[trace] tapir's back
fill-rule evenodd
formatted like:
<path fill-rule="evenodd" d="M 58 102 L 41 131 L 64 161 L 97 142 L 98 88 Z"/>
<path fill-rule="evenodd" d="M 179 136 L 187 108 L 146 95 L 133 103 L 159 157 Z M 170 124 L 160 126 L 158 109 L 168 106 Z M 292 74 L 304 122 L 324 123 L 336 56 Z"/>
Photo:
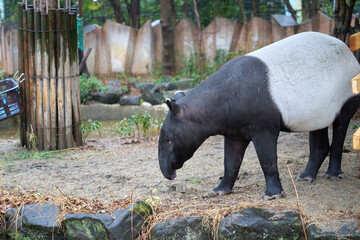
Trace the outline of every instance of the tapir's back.
<path fill-rule="evenodd" d="M 323 128 L 331 124 L 347 99 L 351 98 L 351 79 L 360 72 L 360 66 L 350 50 L 344 43 L 333 37 L 324 34 L 312 32 L 305 32 L 287 38 L 253 52 L 247 55 L 256 57 L 265 63 L 268 69 L 269 89 L 273 100 L 281 112 L 285 126 L 294 131 L 310 131 Z"/>

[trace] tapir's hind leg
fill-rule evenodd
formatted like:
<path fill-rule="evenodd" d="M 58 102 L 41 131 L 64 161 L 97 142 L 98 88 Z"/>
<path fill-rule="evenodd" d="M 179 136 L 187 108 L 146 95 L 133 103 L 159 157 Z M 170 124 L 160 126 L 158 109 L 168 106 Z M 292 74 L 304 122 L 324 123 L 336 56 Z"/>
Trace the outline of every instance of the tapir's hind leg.
<path fill-rule="evenodd" d="M 258 157 L 265 177 L 266 183 L 266 188 L 264 200 L 270 200 L 276 198 L 280 198 L 285 196 L 280 180 L 279 175 L 277 161 L 277 144 L 278 134 L 273 134 L 275 133 L 269 131 L 265 131 L 255 136 L 252 140 L 254 144 L 256 151 Z"/>
<path fill-rule="evenodd" d="M 328 129 L 326 126 L 326 128 L 310 132 L 309 135 L 309 143 L 310 155 L 309 160 L 305 169 L 302 173 L 297 176 L 296 180 L 299 181 L 307 181 L 310 183 L 312 183 L 316 177 L 316 176 L 321 165 L 328 154 L 330 149 L 328 135 Z"/>
<path fill-rule="evenodd" d="M 360 95 L 355 95 L 346 102 L 342 108 L 339 115 L 335 120 L 333 124 L 333 138 L 330 151 L 330 160 L 328 169 L 325 175 L 332 180 L 336 180 L 338 178 L 345 178 L 341 169 L 341 161 L 343 149 L 344 142 L 349 123 L 352 117 L 360 106 Z"/>
<path fill-rule="evenodd" d="M 225 170 L 224 175 L 218 187 L 213 190 L 214 194 L 223 195 L 230 193 L 232 189 L 237 178 L 238 174 L 243 158 L 246 149 L 250 141 L 243 139 L 235 140 L 225 136 L 225 147 L 224 166 Z"/>

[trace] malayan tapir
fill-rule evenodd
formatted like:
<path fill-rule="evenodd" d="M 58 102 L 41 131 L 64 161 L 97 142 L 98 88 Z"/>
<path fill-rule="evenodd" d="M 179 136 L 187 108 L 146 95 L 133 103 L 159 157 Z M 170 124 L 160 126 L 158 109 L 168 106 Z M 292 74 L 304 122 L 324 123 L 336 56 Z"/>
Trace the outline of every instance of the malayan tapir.
<path fill-rule="evenodd" d="M 284 196 L 277 165 L 277 141 L 280 131 L 308 131 L 310 155 L 306 168 L 297 179 L 311 181 L 316 178 L 317 172 L 330 151 L 330 161 L 326 175 L 332 178 L 342 177 L 341 160 L 344 140 L 349 123 L 360 103 L 360 95 L 352 95 L 350 80 L 360 72 L 360 66 L 351 51 L 342 41 L 324 34 L 312 32 L 306 32 L 291 36 L 243 56 L 229 61 L 216 72 L 184 97 L 179 93 L 175 100 L 166 99 L 169 111 L 161 129 L 158 147 L 158 156 L 161 171 L 166 178 L 173 180 L 176 176 L 176 170 L 182 167 L 185 161 L 191 158 L 200 145 L 210 136 L 219 134 L 225 137 L 224 177 L 213 192 L 220 195 L 230 193 L 236 180 L 245 151 L 250 141 L 254 144 L 266 181 L 265 199 L 267 200 Z M 333 124 L 333 139 L 330 147 L 328 136 L 328 127 Z"/>

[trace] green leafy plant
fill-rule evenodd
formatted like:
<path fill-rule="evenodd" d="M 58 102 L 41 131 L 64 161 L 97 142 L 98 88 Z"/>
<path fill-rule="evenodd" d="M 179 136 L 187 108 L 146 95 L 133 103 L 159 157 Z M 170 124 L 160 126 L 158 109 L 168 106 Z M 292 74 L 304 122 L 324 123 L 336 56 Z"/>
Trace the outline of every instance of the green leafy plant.
<path fill-rule="evenodd" d="M 102 82 L 92 75 L 88 78 L 87 78 L 86 74 L 82 74 L 79 78 L 80 90 L 81 103 L 85 103 L 87 101 L 91 99 L 90 93 L 96 92 L 99 91 L 105 91 L 106 89 L 107 88 L 103 86 Z"/>
<path fill-rule="evenodd" d="M 152 192 L 152 194 L 144 201 L 151 206 L 154 206 L 159 204 L 160 202 L 160 197 L 156 196 L 153 195 L 158 191 L 155 189 L 153 189 Z"/>
<path fill-rule="evenodd" d="M 190 180 L 189 183 L 192 184 L 200 184 L 202 181 L 199 179 L 192 179 L 194 180 Z"/>
<path fill-rule="evenodd" d="M 82 130 L 83 136 L 85 139 L 88 135 L 90 133 L 97 130 L 99 131 L 99 137 L 101 137 L 101 133 L 100 133 L 99 129 L 101 125 L 101 122 L 97 121 L 98 120 L 93 121 L 92 119 L 88 119 L 86 122 L 82 122 L 81 128 Z"/>
<path fill-rule="evenodd" d="M 129 119 L 125 118 L 118 123 L 114 125 L 114 131 L 120 135 L 121 136 L 130 137 L 135 138 L 138 142 L 142 139 L 146 139 L 149 136 L 153 134 L 158 133 L 161 127 L 161 123 L 156 119 L 153 119 L 151 115 L 146 112 L 143 114 L 139 114 L 139 113 L 132 115 Z"/>

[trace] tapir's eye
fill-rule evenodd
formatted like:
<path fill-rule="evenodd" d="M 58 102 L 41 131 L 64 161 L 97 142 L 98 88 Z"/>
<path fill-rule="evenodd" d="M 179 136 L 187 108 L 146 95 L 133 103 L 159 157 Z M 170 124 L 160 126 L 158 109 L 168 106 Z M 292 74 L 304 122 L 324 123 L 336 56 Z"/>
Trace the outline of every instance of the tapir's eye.
<path fill-rule="evenodd" d="M 172 141 L 169 140 L 168 142 L 168 146 L 171 147 L 172 145 Z"/>

